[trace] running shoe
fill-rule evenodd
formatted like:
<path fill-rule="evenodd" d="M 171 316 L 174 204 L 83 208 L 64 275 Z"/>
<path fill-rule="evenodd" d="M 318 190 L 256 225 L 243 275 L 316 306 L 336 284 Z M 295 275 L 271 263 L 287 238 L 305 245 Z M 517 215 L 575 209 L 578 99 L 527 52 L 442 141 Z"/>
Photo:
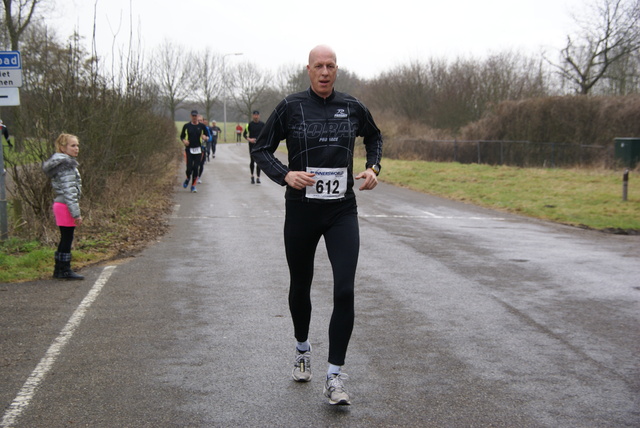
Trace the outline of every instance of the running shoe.
<path fill-rule="evenodd" d="M 294 380 L 298 382 L 306 382 L 310 381 L 312 377 L 310 360 L 311 356 L 311 349 L 305 352 L 301 352 L 296 349 L 296 353 L 293 371 L 292 374 Z"/>
<path fill-rule="evenodd" d="M 193 193 L 197 193 L 197 191 L 196 186 L 192 185 L 191 188 L 191 192 Z"/>
<path fill-rule="evenodd" d="M 198 179 L 198 184 L 202 184 L 202 180 L 200 179 Z"/>
<path fill-rule="evenodd" d="M 255 180 L 254 177 L 251 177 L 251 184 L 255 184 Z"/>
<path fill-rule="evenodd" d="M 183 188 L 187 189 L 186 188 L 188 187 L 189 183 L 189 178 L 187 178 L 183 183 Z"/>
<path fill-rule="evenodd" d="M 344 386 L 344 381 L 349 377 L 345 374 L 333 374 L 327 378 L 324 387 L 324 395 L 329 398 L 329 403 L 332 405 L 349 405 L 351 404 L 349 395 L 346 390 Z"/>
<path fill-rule="evenodd" d="M 259 184 L 261 183 L 259 176 L 256 181 L 258 185 Z"/>

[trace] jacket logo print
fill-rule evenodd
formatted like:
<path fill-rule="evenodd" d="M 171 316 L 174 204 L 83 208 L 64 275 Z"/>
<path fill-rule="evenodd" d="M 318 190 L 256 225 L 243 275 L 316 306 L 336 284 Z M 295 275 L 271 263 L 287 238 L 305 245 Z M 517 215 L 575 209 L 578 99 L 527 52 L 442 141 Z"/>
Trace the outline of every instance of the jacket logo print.
<path fill-rule="evenodd" d="M 343 120 L 337 121 L 331 121 L 327 122 L 321 121 L 315 122 L 311 122 L 298 126 L 292 130 L 292 138 L 308 138 L 317 139 L 320 141 L 337 141 L 338 138 L 355 138 L 357 129 L 357 126 L 352 123 Z"/>
<path fill-rule="evenodd" d="M 337 109 L 337 111 L 334 116 L 334 118 L 347 118 L 348 116 L 345 112 L 345 110 L 343 109 Z"/>

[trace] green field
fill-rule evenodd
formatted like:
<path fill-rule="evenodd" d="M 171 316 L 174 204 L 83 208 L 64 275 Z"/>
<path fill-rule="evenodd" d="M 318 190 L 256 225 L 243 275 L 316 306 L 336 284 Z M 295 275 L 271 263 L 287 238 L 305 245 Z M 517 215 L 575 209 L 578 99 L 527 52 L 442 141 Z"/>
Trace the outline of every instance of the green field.
<path fill-rule="evenodd" d="M 580 169 L 545 169 L 449 163 L 437 163 L 417 161 L 384 160 L 380 179 L 385 182 L 419 191 L 485 207 L 566 224 L 596 229 L 633 232 L 640 231 L 640 173 L 630 172 L 627 201 L 622 201 L 623 171 Z M 365 160 L 359 159 L 355 165 L 362 164 Z"/>
<path fill-rule="evenodd" d="M 226 127 L 226 134 L 225 132 L 224 122 L 217 122 L 217 126 L 223 130 L 223 135 L 219 136 L 218 142 L 221 143 L 227 142 L 230 143 L 236 141 L 235 129 L 238 123 L 239 122 L 227 122 Z M 179 136 L 179 134 L 182 128 L 186 121 L 175 121 L 176 128 Z M 247 124 L 247 122 L 240 122 L 240 125 L 244 128 Z M 242 142 L 246 142 L 246 140 L 242 139 Z M 226 135 L 226 141 L 224 140 Z"/>

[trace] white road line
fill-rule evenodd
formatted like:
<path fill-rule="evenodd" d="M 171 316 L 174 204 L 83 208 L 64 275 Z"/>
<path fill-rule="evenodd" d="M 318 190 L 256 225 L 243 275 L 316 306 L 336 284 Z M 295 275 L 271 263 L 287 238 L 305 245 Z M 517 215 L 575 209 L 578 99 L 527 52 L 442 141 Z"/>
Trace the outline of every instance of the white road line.
<path fill-rule="evenodd" d="M 507 218 L 499 217 L 464 216 L 439 216 L 431 213 L 425 212 L 425 215 L 409 215 L 369 214 L 359 212 L 358 217 L 367 218 L 384 218 L 413 219 L 453 220 L 483 220 L 505 221 Z M 286 214 L 282 213 L 273 214 L 268 212 L 263 213 L 246 215 L 240 215 L 230 214 L 226 215 L 192 216 L 188 215 L 184 216 L 173 215 L 172 219 L 188 220 L 205 219 L 225 219 L 258 218 L 284 218 Z"/>
<path fill-rule="evenodd" d="M 423 212 L 423 213 L 432 218 L 444 218 L 442 217 L 437 215 L 430 212 L 424 211 Z"/>
<path fill-rule="evenodd" d="M 380 214 L 368 214 L 360 212 L 357 216 L 364 218 L 395 218 L 418 219 L 432 219 L 455 220 L 489 220 L 502 221 L 507 220 L 503 217 L 451 216 L 442 216 L 426 211 L 422 211 L 425 215 L 404 215 L 400 214 L 396 215 Z M 195 216 L 187 215 L 183 216 L 179 216 L 180 204 L 175 204 L 173 210 L 173 212 L 170 218 L 175 219 L 211 219 L 234 218 L 284 218 L 284 212 L 274 214 L 269 212 L 265 212 L 260 214 L 242 215 L 229 214 L 227 215 Z M 249 207 L 246 203 L 241 205 L 245 208 Z"/>
<path fill-rule="evenodd" d="M 8 428 L 13 426 L 18 418 L 30 403 L 37 389 L 55 362 L 58 356 L 69 341 L 90 307 L 96 299 L 102 289 L 115 269 L 115 266 L 107 266 L 103 270 L 91 289 L 80 304 L 58 336 L 54 341 L 27 380 L 5 413 L 0 423 L 0 427 L 4 428 Z"/>
<path fill-rule="evenodd" d="M 396 215 L 378 214 L 380 215 L 372 214 L 365 214 L 359 213 L 358 216 L 365 218 L 390 218 L 413 219 L 432 219 L 455 220 L 488 220 L 503 221 L 507 218 L 499 217 L 493 217 L 461 216 L 439 216 L 429 213 L 422 215 Z"/>

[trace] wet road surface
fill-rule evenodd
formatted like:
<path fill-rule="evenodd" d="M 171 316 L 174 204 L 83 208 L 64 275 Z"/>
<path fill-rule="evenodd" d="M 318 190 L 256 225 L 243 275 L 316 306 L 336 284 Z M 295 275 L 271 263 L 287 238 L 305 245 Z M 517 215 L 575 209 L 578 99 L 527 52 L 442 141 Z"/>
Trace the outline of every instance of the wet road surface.
<path fill-rule="evenodd" d="M 207 165 L 196 195 L 184 190 L 178 177 L 170 232 L 137 256 L 112 265 L 84 268 L 85 282 L 40 281 L 21 284 L 0 284 L 0 401 L 3 407 L 2 427 L 232 427 L 314 427 L 318 426 L 381 427 L 640 427 L 640 237 L 611 235 L 557 225 L 441 199 L 382 184 L 372 192 L 357 192 L 361 232 L 361 248 L 356 287 L 356 323 L 345 366 L 352 406 L 331 407 L 322 395 L 322 378 L 326 368 L 328 322 L 331 309 L 331 273 L 322 242 L 318 249 L 312 297 L 314 306 L 310 336 L 313 347 L 314 380 L 302 385 L 291 380 L 294 341 L 287 303 L 288 274 L 282 240 L 284 213 L 283 189 L 263 176 L 261 185 L 250 185 L 247 145 L 219 145 L 217 159 Z"/>

